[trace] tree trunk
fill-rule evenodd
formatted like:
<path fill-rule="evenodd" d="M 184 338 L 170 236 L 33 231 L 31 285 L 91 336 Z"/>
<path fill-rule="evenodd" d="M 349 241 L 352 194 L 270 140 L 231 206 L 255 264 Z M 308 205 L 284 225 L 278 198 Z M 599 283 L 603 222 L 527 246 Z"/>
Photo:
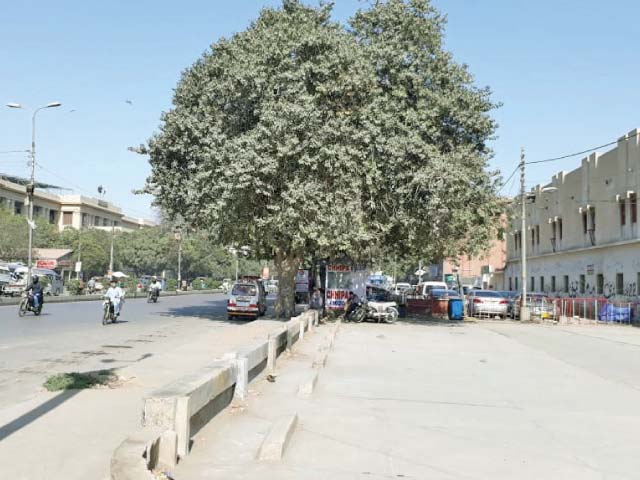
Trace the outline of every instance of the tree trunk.
<path fill-rule="evenodd" d="M 275 259 L 276 277 L 278 281 L 278 293 L 275 308 L 277 318 L 283 318 L 287 319 L 295 315 L 295 279 L 300 260 L 298 256 L 278 250 Z"/>

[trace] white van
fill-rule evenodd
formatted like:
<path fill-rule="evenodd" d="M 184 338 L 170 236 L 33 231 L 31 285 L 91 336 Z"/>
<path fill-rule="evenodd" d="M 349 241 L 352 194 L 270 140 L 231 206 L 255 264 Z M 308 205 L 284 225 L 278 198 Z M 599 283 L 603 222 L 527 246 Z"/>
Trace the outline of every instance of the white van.
<path fill-rule="evenodd" d="M 425 298 L 429 294 L 431 290 L 438 289 L 448 290 L 449 288 L 445 282 L 439 281 L 428 281 L 419 284 L 416 286 L 415 293 L 417 295 L 425 296 Z"/>
<path fill-rule="evenodd" d="M 63 294 L 63 282 L 61 276 L 55 271 L 46 269 L 32 268 L 32 275 L 40 277 L 47 277 L 47 284 L 44 290 L 44 295 L 53 295 L 57 296 Z M 12 285 L 16 291 L 13 293 L 17 294 L 21 293 L 26 287 L 28 268 L 24 266 L 22 266 L 15 269 L 14 274 L 17 280 Z"/>
<path fill-rule="evenodd" d="M 227 305 L 227 313 L 230 320 L 237 317 L 247 317 L 255 319 L 265 314 L 267 309 L 266 300 L 266 295 L 262 281 L 246 280 L 241 280 L 234 283 L 231 289 Z"/>

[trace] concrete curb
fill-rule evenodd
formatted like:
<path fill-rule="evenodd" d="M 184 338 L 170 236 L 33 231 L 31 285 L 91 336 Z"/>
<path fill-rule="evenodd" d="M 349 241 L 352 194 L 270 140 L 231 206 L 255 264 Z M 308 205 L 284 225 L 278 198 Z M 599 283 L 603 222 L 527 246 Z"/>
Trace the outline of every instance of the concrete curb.
<path fill-rule="evenodd" d="M 163 433 L 162 429 L 142 429 L 129 437 L 117 448 L 111 460 L 110 470 L 112 480 L 155 480 L 155 476 L 151 473 L 150 469 L 156 467 L 158 456 L 160 439 Z"/>
<path fill-rule="evenodd" d="M 298 396 L 303 397 L 307 397 L 311 396 L 315 389 L 318 379 L 318 373 L 314 372 L 301 384 L 299 385 L 298 390 Z"/>
<path fill-rule="evenodd" d="M 295 412 L 293 415 L 282 418 L 275 423 L 265 438 L 260 448 L 258 455 L 258 459 L 262 461 L 277 461 L 282 459 L 283 455 L 297 425 L 298 417 Z"/>
<path fill-rule="evenodd" d="M 178 458 L 183 458 L 188 455 L 191 437 L 191 425 L 194 418 L 205 423 L 229 404 L 219 405 L 220 401 L 229 399 L 231 387 L 236 398 L 246 399 L 251 375 L 259 368 L 275 367 L 277 355 L 286 347 L 291 348 L 296 341 L 304 338 L 304 329 L 317 322 L 317 312 L 307 311 L 287 322 L 281 332 L 271 336 L 265 341 L 243 347 L 193 374 L 181 378 L 151 393 L 144 401 L 142 420 L 143 429 L 126 439 L 114 453 L 111 462 L 111 479 L 115 480 L 154 479 L 149 470 L 161 466 L 171 467 L 176 464 Z M 297 414 L 276 424 L 270 434 L 270 441 L 264 445 L 265 458 L 280 459 L 297 421 Z"/>

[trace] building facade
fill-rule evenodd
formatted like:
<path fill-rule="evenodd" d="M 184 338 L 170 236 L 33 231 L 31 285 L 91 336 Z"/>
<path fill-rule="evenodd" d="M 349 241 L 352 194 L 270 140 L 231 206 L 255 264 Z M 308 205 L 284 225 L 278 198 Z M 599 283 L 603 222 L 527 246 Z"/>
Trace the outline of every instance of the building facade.
<path fill-rule="evenodd" d="M 638 296 L 640 283 L 640 234 L 638 214 L 638 194 L 640 190 L 640 129 L 635 129 L 619 139 L 615 148 L 603 154 L 594 153 L 583 159 L 580 167 L 570 172 L 560 172 L 552 177 L 551 182 L 544 186 L 539 185 L 530 192 L 526 204 L 526 220 L 527 290 L 561 296 L 596 296 L 629 298 Z M 521 257 L 523 241 L 520 212 L 521 204 L 515 206 L 516 215 L 512 217 L 507 244 L 507 261 L 504 277 L 504 289 L 515 290 L 521 289 Z"/>
<path fill-rule="evenodd" d="M 120 208 L 107 201 L 81 195 L 60 195 L 49 193 L 41 189 L 36 188 L 34 195 L 34 217 L 40 217 L 62 230 L 66 228 L 96 228 L 120 231 L 130 231 L 154 225 L 150 220 L 132 218 L 125 215 Z M 0 178 L 0 206 L 17 215 L 28 216 L 29 202 L 25 185 Z"/>

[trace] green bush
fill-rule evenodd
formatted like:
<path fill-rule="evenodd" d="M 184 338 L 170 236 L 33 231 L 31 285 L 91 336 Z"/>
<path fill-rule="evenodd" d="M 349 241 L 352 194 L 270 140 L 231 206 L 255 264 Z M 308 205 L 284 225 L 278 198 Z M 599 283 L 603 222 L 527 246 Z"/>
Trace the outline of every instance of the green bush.
<path fill-rule="evenodd" d="M 103 370 L 98 372 L 82 373 L 74 372 L 57 374 L 49 377 L 43 385 L 49 391 L 71 390 L 91 388 L 95 386 L 105 385 L 118 379 L 115 374 L 108 370 Z"/>
<path fill-rule="evenodd" d="M 168 278 L 170 279 L 166 279 L 166 290 L 169 291 L 175 291 L 177 288 L 177 279 L 173 278 Z"/>
<path fill-rule="evenodd" d="M 78 295 L 82 293 L 82 289 L 80 280 L 76 279 L 71 279 L 73 280 L 69 280 L 66 284 L 67 289 L 71 295 Z"/>

